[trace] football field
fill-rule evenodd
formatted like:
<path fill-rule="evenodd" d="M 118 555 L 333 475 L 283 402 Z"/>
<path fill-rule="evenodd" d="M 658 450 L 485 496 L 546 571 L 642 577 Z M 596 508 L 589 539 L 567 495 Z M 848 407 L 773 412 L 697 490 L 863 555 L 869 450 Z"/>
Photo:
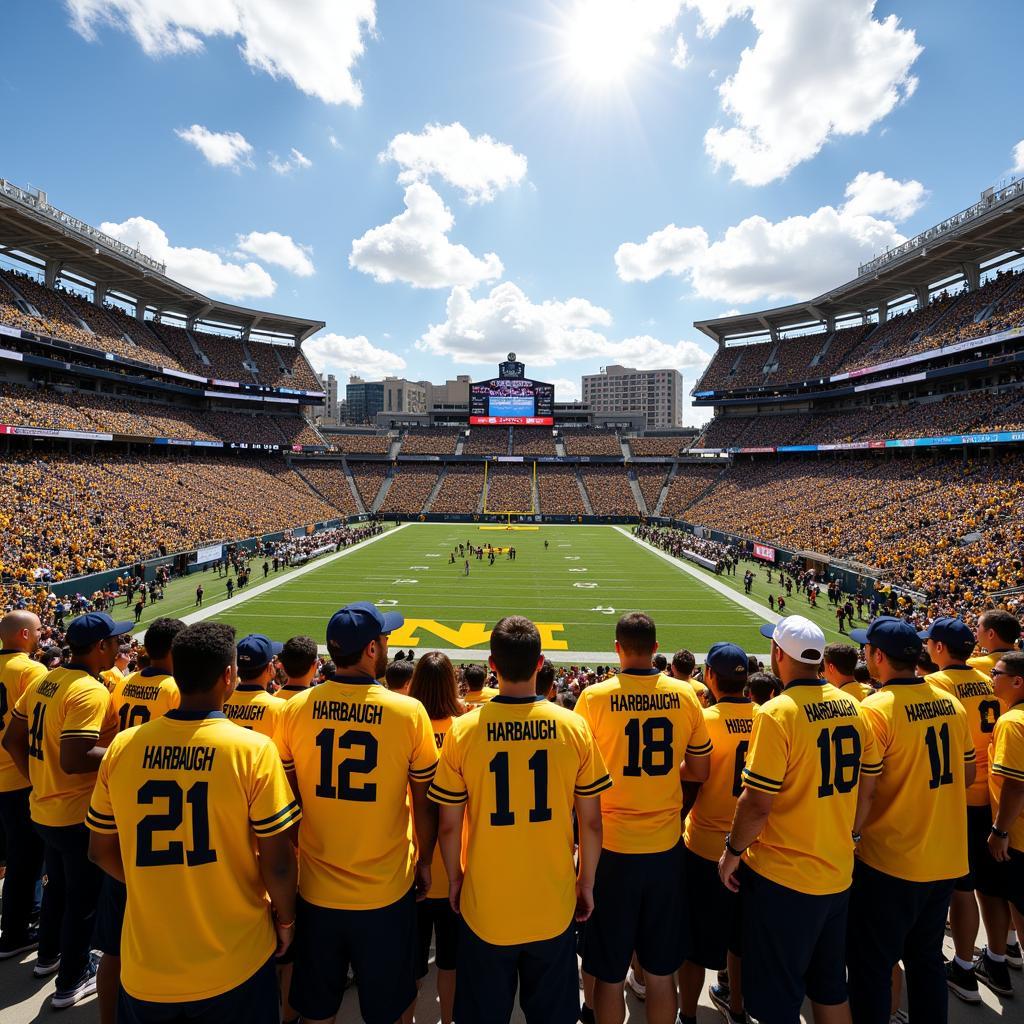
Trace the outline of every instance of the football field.
<path fill-rule="evenodd" d="M 535 530 L 484 530 L 477 524 L 411 524 L 393 529 L 371 541 L 263 582 L 256 560 L 251 587 L 227 601 L 223 581 L 211 573 L 190 576 L 145 616 L 185 613 L 197 581 L 202 580 L 207 591 L 203 609 L 184 616 L 189 622 L 205 617 L 235 625 L 240 635 L 260 631 L 278 640 L 305 633 L 322 642 L 326 623 L 334 611 L 350 601 L 367 600 L 403 613 L 407 625 L 391 636 L 390 649 L 444 650 L 453 658 L 471 659 L 486 651 L 490 629 L 504 614 L 524 614 L 540 626 L 545 653 L 558 663 L 614 661 L 614 626 L 619 614 L 643 609 L 656 620 L 661 649 L 669 654 L 682 646 L 702 655 L 717 640 L 731 640 L 752 654 L 766 655 L 769 644 L 757 631 L 761 623 L 777 619 L 765 603 L 767 588 L 762 571 L 750 598 L 742 594 L 742 565 L 736 578 L 718 576 L 637 542 L 626 527 L 543 526 Z M 449 559 L 459 543 L 517 549 L 514 561 L 503 550 L 494 560 L 470 558 L 469 576 L 464 573 L 464 558 Z M 793 599 L 791 610 L 808 613 L 805 601 Z M 828 609 L 811 613 L 827 628 Z"/>

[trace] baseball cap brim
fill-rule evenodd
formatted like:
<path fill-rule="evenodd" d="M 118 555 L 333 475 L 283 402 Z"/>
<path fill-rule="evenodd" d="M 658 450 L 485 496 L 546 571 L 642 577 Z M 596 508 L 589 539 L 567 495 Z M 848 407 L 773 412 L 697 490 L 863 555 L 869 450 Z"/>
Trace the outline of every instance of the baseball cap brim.
<path fill-rule="evenodd" d="M 126 621 L 115 621 L 113 627 L 109 635 L 111 637 L 123 635 L 132 631 L 135 627 L 135 623 Z"/>
<path fill-rule="evenodd" d="M 279 655 L 283 650 L 284 646 L 284 642 L 279 642 L 271 641 L 270 645 L 272 653 L 275 656 Z"/>
<path fill-rule="evenodd" d="M 389 612 L 381 612 L 384 622 L 381 634 L 388 634 L 404 625 L 405 619 L 401 613 Z"/>
<path fill-rule="evenodd" d="M 770 623 L 766 623 L 760 626 L 759 631 L 761 635 L 769 639 L 773 639 L 776 628 L 775 624 Z"/>
<path fill-rule="evenodd" d="M 868 630 L 865 628 L 859 628 L 850 631 L 849 636 L 852 641 L 857 644 L 864 645 L 868 643 Z"/>

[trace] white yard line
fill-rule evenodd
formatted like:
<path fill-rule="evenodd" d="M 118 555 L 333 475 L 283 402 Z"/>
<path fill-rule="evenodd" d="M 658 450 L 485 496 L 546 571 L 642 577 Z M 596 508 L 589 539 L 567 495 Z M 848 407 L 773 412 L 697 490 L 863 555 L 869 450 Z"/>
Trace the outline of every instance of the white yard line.
<path fill-rule="evenodd" d="M 736 592 L 732 588 L 709 575 L 694 568 L 685 562 L 635 536 L 627 530 L 617 526 L 613 528 L 630 540 L 661 558 L 675 567 L 691 576 L 736 604 L 753 613 L 767 622 L 775 624 L 781 620 L 781 616 L 764 608 L 761 604 Z"/>
<path fill-rule="evenodd" d="M 223 600 L 181 617 L 181 621 L 188 625 L 211 617 L 288 583 L 339 559 L 347 556 L 404 529 L 411 524 L 405 523 L 373 537 L 329 555 L 315 559 L 286 575 L 268 580 L 251 588 L 245 588 L 230 599 Z M 134 635 L 142 640 L 145 629 L 137 631 Z M 210 578 L 203 576 L 199 581 Z"/>

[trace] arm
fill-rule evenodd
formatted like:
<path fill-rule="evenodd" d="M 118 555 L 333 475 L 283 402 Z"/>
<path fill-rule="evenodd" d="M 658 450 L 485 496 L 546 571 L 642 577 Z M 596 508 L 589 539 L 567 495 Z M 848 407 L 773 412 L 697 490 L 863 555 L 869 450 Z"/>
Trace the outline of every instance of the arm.
<path fill-rule="evenodd" d="M 862 773 L 859 778 L 858 787 L 858 799 L 853 828 L 854 833 L 859 834 L 870 812 L 876 790 L 878 775 L 866 775 Z"/>
<path fill-rule="evenodd" d="M 743 852 L 755 841 L 762 831 L 769 817 L 774 796 L 764 792 L 746 787 L 739 798 L 728 843 L 735 849 Z M 733 892 L 740 890 L 737 874 L 740 858 L 726 850 L 719 861 L 719 873 L 723 883 Z"/>
<path fill-rule="evenodd" d="M 28 780 L 29 777 L 28 736 L 28 724 L 26 720 L 18 715 L 12 714 L 3 736 L 2 745 L 10 756 L 21 774 Z"/>
<path fill-rule="evenodd" d="M 117 833 L 102 834 L 95 832 L 90 832 L 88 854 L 89 860 L 96 864 L 107 874 L 121 883 L 125 883 L 125 876 L 119 840 Z"/>
<path fill-rule="evenodd" d="M 1003 776 L 998 809 L 993 827 L 1003 832 L 1008 832 L 1011 826 L 1024 811 L 1024 780 L 1013 779 Z M 988 847 L 994 859 L 1001 862 L 1009 860 L 1008 846 L 1009 839 L 999 837 L 992 831 L 988 838 Z"/>
<path fill-rule="evenodd" d="M 107 747 L 98 746 L 95 739 L 75 737 L 62 737 L 60 741 L 60 767 L 63 772 L 70 775 L 94 773 L 98 771 L 102 759 Z"/>
<path fill-rule="evenodd" d="M 417 899 L 425 899 L 431 885 L 431 864 L 438 834 L 438 806 L 427 797 L 429 782 L 419 782 L 410 780 L 410 788 L 414 825 L 417 839 L 418 861 L 416 867 L 416 879 Z"/>
<path fill-rule="evenodd" d="M 442 857 L 449 880 L 449 901 L 456 914 L 460 913 L 460 898 L 463 876 L 461 854 L 463 823 L 466 804 L 462 803 L 455 805 L 440 805 L 439 810 L 438 838 Z"/>
<path fill-rule="evenodd" d="M 294 848 L 287 830 L 275 835 L 263 838 L 257 837 L 257 843 L 261 876 L 271 901 L 278 941 L 276 956 L 283 955 L 294 937 L 295 909 L 298 872 Z"/>
<path fill-rule="evenodd" d="M 577 897 L 576 920 L 582 922 L 589 918 L 594 908 L 593 891 L 595 874 L 602 847 L 603 831 L 601 814 L 600 797 L 576 797 L 574 804 L 578 823 L 579 839 L 579 869 L 577 881 Z"/>
<path fill-rule="evenodd" d="M 973 761 L 965 762 L 965 788 L 968 789 L 972 786 L 976 779 L 977 769 L 976 763 Z"/>
<path fill-rule="evenodd" d="M 684 783 L 691 782 L 701 783 L 709 779 L 710 769 L 710 754 L 703 754 L 699 755 L 687 754 L 680 768 L 681 777 Z"/>
<path fill-rule="evenodd" d="M 683 788 L 683 803 L 680 818 L 681 824 L 684 823 L 686 818 L 690 812 L 696 801 L 703 783 L 689 781 L 684 779 L 682 784 Z"/>

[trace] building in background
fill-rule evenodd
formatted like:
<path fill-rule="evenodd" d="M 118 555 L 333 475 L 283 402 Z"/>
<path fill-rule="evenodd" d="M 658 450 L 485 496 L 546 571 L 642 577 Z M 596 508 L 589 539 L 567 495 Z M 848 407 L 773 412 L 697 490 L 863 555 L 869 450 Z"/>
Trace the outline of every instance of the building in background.
<path fill-rule="evenodd" d="M 610 413 L 641 413 L 645 418 L 646 430 L 676 429 L 682 426 L 683 394 L 682 376 L 678 370 L 670 368 L 646 370 L 625 367 L 617 364 L 604 367 L 598 374 L 582 375 L 582 400 L 595 414 Z"/>
<path fill-rule="evenodd" d="M 378 414 L 423 416 L 428 413 L 429 391 L 433 386 L 426 382 L 411 381 L 390 376 L 381 381 L 369 382 L 353 374 L 346 388 L 347 415 L 346 421 L 353 424 L 373 424 Z"/>
<path fill-rule="evenodd" d="M 349 378 L 349 382 L 346 387 L 346 401 L 347 405 L 346 422 L 357 424 L 366 424 L 374 422 L 376 415 L 383 410 L 384 390 L 383 382 L 368 382 L 354 375 Z"/>
<path fill-rule="evenodd" d="M 325 425 L 336 426 L 342 424 L 344 415 L 343 410 L 346 404 L 345 398 L 339 399 L 338 379 L 332 374 L 326 374 L 322 379 L 324 390 L 327 396 L 324 404 L 324 408 L 319 421 Z"/>

